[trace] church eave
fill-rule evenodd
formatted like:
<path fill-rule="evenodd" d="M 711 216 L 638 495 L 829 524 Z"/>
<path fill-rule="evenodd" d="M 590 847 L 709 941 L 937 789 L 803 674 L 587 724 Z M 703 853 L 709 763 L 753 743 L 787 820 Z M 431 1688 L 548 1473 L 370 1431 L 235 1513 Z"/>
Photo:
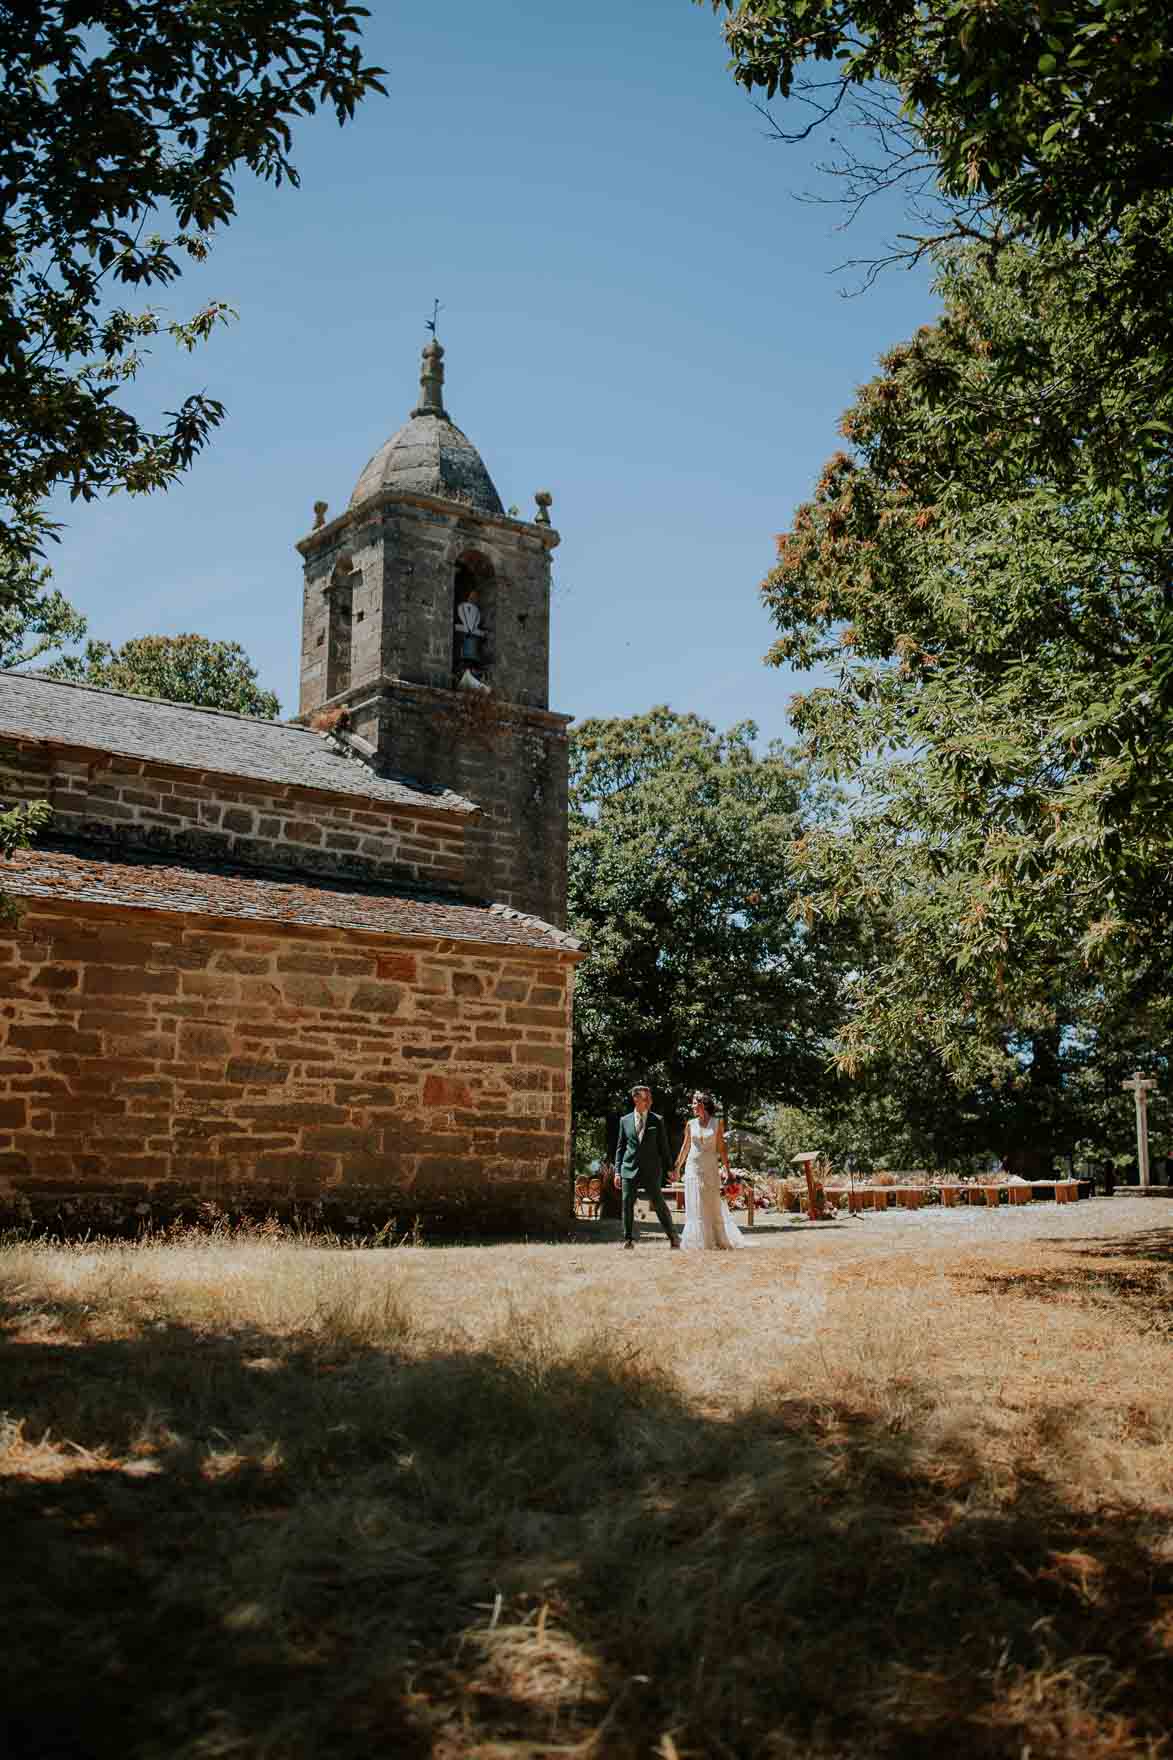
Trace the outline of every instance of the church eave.
<path fill-rule="evenodd" d="M 465 519 L 478 526 L 492 526 L 519 536 L 534 538 L 545 549 L 552 550 L 562 541 L 556 528 L 481 510 L 465 502 L 421 493 L 395 490 L 380 490 L 296 542 L 295 548 L 306 560 L 338 545 L 350 527 L 368 520 L 372 513 L 388 506 L 412 506 Z"/>
<path fill-rule="evenodd" d="M 67 905 L 89 912 L 145 911 L 181 921 L 192 918 L 302 937 L 339 933 L 426 945 L 483 947 L 510 957 L 556 958 L 576 964 L 586 956 L 581 940 L 536 916 L 490 901 L 455 898 L 419 889 L 264 871 L 232 863 L 112 851 L 80 840 L 43 838 L 29 850 L 17 852 L 5 869 L 6 889 L 33 908 Z"/>
<path fill-rule="evenodd" d="M 310 726 L 315 718 L 332 709 L 345 707 L 353 710 L 360 708 L 381 694 L 394 693 L 409 695 L 421 700 L 449 701 L 460 693 L 444 687 L 424 684 L 388 674 L 381 674 L 348 687 L 309 712 L 291 719 L 295 725 Z M 522 703 L 516 703 L 493 696 L 492 707 L 501 720 L 516 721 L 563 737 L 574 716 Z M 483 809 L 471 803 L 471 810 L 480 813 Z"/>

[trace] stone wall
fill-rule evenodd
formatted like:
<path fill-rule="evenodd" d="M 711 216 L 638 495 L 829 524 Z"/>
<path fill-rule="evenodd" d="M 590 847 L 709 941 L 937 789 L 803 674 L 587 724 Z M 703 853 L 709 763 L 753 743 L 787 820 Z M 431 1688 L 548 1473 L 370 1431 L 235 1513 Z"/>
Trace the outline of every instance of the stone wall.
<path fill-rule="evenodd" d="M 93 906 L 75 914 L 33 903 L 0 941 L 0 1219 L 135 1228 L 190 1211 L 202 1201 L 256 1213 L 313 1205 L 335 1226 L 409 1225 L 418 1214 L 427 1228 L 555 1232 L 570 1226 L 569 1131 L 571 956 L 470 943 L 300 929 L 285 933 L 169 913 Z"/>
<path fill-rule="evenodd" d="M 568 753 L 565 719 L 551 714 L 521 709 L 470 693 L 425 691 L 400 685 L 384 694 L 398 761 L 413 773 L 430 776 L 480 806 L 481 814 L 466 827 L 467 873 L 483 895 L 562 928 L 566 924 Z"/>
<path fill-rule="evenodd" d="M 466 828 L 469 890 L 561 927 L 566 921 L 567 774 L 566 718 L 549 712 L 550 554 L 559 534 L 536 524 L 473 512 L 423 497 L 376 496 L 300 542 L 305 563 L 300 714 L 305 718 L 327 704 L 348 709 L 350 725 L 393 771 L 447 787 L 476 803 L 482 816 Z M 453 689 L 454 582 L 458 563 L 472 557 L 493 576 L 482 592 L 486 615 L 489 695 Z M 337 657 L 343 627 L 351 643 L 349 670 Z M 345 675 L 349 685 L 327 697 L 328 688 Z M 348 618 L 338 614 L 344 597 Z"/>
<path fill-rule="evenodd" d="M 420 498 L 396 496 L 377 500 L 344 516 L 300 544 L 305 560 L 299 714 L 307 717 L 334 696 L 330 686 L 346 671 L 350 686 L 368 686 L 384 677 L 444 689 L 451 688 L 455 572 L 459 560 L 473 554 L 492 570 L 492 588 L 486 596 L 488 656 L 487 676 L 498 699 L 533 708 L 548 707 L 550 552 L 559 535 L 527 522 L 480 514 Z M 349 663 L 341 663 L 337 650 L 344 622 L 350 645 Z M 335 608 L 343 591 L 350 616 L 342 620 Z"/>
<path fill-rule="evenodd" d="M 317 875 L 415 884 L 458 894 L 465 881 L 464 822 L 456 816 L 292 786 L 268 785 L 239 777 L 192 771 L 60 745 L 51 748 L 34 741 L 6 740 L 0 744 L 0 805 L 35 798 L 47 798 L 53 809 L 52 834 L 128 850 L 139 849 L 181 857 L 216 860 Z"/>

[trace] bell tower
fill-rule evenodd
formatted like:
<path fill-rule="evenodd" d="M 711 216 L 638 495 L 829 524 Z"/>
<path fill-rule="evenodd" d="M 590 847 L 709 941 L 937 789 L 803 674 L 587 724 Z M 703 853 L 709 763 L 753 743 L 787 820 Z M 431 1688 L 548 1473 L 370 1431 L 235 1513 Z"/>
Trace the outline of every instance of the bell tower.
<path fill-rule="evenodd" d="M 377 769 L 459 792 L 481 809 L 468 831 L 466 892 L 564 926 L 566 909 L 567 721 L 548 707 L 551 555 L 560 538 L 550 521 L 551 496 L 539 491 L 530 521 L 507 514 L 478 451 L 448 416 L 444 402 L 444 349 L 433 336 L 422 352 L 419 398 L 407 421 L 387 440 L 362 471 L 345 512 L 330 521 L 326 504 L 315 504 L 316 527 L 296 545 L 305 564 L 299 718 L 311 722 L 325 711 L 345 710 L 346 726 Z"/>

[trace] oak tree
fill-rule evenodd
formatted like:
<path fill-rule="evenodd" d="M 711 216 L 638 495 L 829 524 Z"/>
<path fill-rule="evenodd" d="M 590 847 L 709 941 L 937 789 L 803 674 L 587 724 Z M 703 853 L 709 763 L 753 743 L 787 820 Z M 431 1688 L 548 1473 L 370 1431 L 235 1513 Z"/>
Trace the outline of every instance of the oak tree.
<path fill-rule="evenodd" d="M 817 819 L 827 807 L 791 755 L 776 746 L 758 756 L 751 722 L 720 732 L 702 718 L 661 707 L 639 717 L 584 720 L 572 732 L 569 892 L 571 926 L 588 944 L 588 957 L 576 978 L 574 1099 L 577 1112 L 600 1117 L 622 1102 L 633 1079 L 647 1080 L 668 1112 L 682 1113 L 694 1086 L 711 1088 L 734 1110 L 768 1099 L 809 1098 L 825 1081 L 827 1041 L 838 1016 L 839 942 L 834 931 L 808 928 L 793 912 L 797 888 L 786 854 L 803 824 Z"/>
<path fill-rule="evenodd" d="M 277 695 L 260 687 L 256 668 L 240 644 L 188 633 L 175 636 L 150 636 L 134 638 L 115 648 L 107 642 L 89 641 L 82 656 L 67 656 L 45 670 L 50 676 L 126 693 L 160 698 L 272 720 L 281 710 Z"/>

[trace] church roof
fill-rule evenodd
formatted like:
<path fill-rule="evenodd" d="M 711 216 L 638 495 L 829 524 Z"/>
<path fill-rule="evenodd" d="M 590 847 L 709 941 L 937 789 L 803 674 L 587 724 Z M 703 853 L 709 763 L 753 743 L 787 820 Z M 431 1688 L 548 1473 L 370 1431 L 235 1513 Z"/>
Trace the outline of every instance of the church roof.
<path fill-rule="evenodd" d="M 307 728 L 15 672 L 0 673 L 0 736 L 23 737 L 54 744 L 84 747 L 180 768 L 306 788 L 420 810 L 467 814 L 477 811 L 475 804 L 450 791 L 408 778 L 379 775 L 361 761 L 344 755 L 331 740 Z"/>
<path fill-rule="evenodd" d="M 363 469 L 349 503 L 354 508 L 372 496 L 385 491 L 421 494 L 465 504 L 479 511 L 501 514 L 504 508 L 479 453 L 466 436 L 449 419 L 431 414 L 413 417 L 389 438 Z"/>
<path fill-rule="evenodd" d="M 32 848 L 19 851 L 3 866 L 4 891 L 26 899 L 159 910 L 290 927 L 325 927 L 412 938 L 438 938 L 490 945 L 577 954 L 582 946 L 575 937 L 539 920 L 496 904 L 455 901 L 443 895 L 321 879 L 292 880 L 220 863 L 181 863 L 152 857 L 111 859 L 108 852 L 75 844 L 57 846 L 40 839 Z"/>
<path fill-rule="evenodd" d="M 349 504 L 355 508 L 372 496 L 386 491 L 425 495 L 461 503 L 484 513 L 503 514 L 502 502 L 477 449 L 449 417 L 443 405 L 443 347 L 433 339 L 423 351 L 420 400 L 408 421 L 383 444 L 361 473 Z"/>

